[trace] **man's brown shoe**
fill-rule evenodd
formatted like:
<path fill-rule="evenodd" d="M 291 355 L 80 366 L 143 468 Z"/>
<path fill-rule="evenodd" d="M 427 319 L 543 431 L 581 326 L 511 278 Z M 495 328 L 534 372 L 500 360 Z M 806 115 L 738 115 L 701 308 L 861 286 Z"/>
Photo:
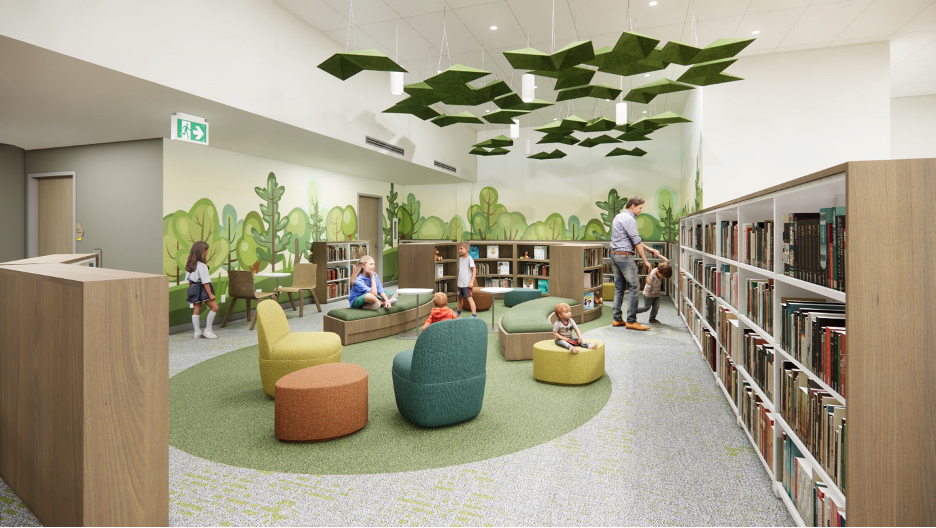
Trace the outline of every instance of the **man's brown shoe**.
<path fill-rule="evenodd" d="M 626 326 L 626 323 L 623 321 L 619 321 L 613 320 L 612 323 L 613 327 Z"/>
<path fill-rule="evenodd" d="M 636 330 L 649 330 L 649 327 L 640 324 L 635 322 L 636 323 L 625 323 L 626 328 Z"/>

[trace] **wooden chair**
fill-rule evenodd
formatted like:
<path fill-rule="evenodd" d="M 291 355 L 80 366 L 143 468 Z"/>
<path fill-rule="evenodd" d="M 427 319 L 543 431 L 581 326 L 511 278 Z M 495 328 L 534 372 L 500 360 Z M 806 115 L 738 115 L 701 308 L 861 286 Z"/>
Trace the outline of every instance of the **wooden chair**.
<path fill-rule="evenodd" d="M 304 290 L 309 290 L 316 305 L 319 312 L 322 312 L 319 300 L 315 291 L 316 283 L 316 264 L 308 263 L 296 263 L 294 266 L 292 286 L 287 287 L 282 286 L 277 289 L 277 293 L 287 293 L 292 307 L 294 311 L 296 309 L 292 293 L 299 293 L 299 317 L 303 317 L 304 297 Z"/>
<path fill-rule="evenodd" d="M 254 275 L 249 271 L 242 271 L 232 270 L 228 272 L 229 285 L 228 289 L 230 298 L 228 306 L 221 327 L 225 327 L 234 305 L 238 299 L 244 299 L 246 302 L 246 311 L 247 319 L 250 320 L 251 316 L 251 302 L 255 300 L 259 302 L 261 300 L 277 296 L 279 294 L 273 292 L 267 293 L 255 291 Z M 251 322 L 249 329 L 253 330 L 256 323 L 256 317 Z"/>

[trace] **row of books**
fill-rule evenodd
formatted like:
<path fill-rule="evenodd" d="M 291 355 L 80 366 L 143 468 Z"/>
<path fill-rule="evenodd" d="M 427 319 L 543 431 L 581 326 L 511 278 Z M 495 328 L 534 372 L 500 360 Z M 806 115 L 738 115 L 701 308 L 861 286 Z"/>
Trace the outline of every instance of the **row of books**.
<path fill-rule="evenodd" d="M 326 269 L 326 280 L 328 281 L 349 278 L 349 269 L 346 267 L 330 268 L 332 267 Z"/>
<path fill-rule="evenodd" d="M 549 265 L 545 264 L 523 263 L 520 267 L 519 273 L 524 275 L 547 276 L 549 275 Z"/>
<path fill-rule="evenodd" d="M 826 473 L 845 495 L 844 461 L 846 446 L 846 408 L 844 403 L 822 388 L 804 372 L 796 367 L 792 362 L 787 361 L 782 364 L 781 379 L 780 408 L 781 414 L 793 431 Z"/>
<path fill-rule="evenodd" d="M 773 336 L 773 305 L 774 283 L 773 279 L 746 279 L 746 316 L 750 319 L 768 334 Z"/>
<path fill-rule="evenodd" d="M 809 461 L 804 457 L 788 434 L 784 432 L 781 439 L 783 450 L 782 463 L 779 470 L 782 474 L 779 479 L 803 521 L 806 526 L 839 527 L 846 527 L 846 512 L 845 508 L 834 495 L 828 491 L 828 486 L 814 469 Z"/>
<path fill-rule="evenodd" d="M 741 386 L 739 382 L 740 376 L 735 362 L 724 348 L 719 349 L 719 365 L 718 374 L 722 384 L 736 406 L 740 399 L 740 390 Z"/>
<path fill-rule="evenodd" d="M 479 284 L 483 282 L 483 287 L 514 287 L 515 281 L 511 278 L 486 278 L 478 280 Z"/>
<path fill-rule="evenodd" d="M 592 249 L 585 249 L 583 253 L 583 259 L 585 267 L 590 267 L 597 266 L 603 262 L 601 255 L 598 248 Z"/>
<path fill-rule="evenodd" d="M 350 284 L 347 282 L 335 282 L 326 284 L 326 293 L 329 300 L 335 298 L 344 296 L 348 296 L 350 291 Z"/>
<path fill-rule="evenodd" d="M 592 288 L 600 286 L 602 283 L 602 275 L 600 270 L 593 270 L 587 271 L 584 274 L 583 284 L 584 288 Z"/>
<path fill-rule="evenodd" d="M 439 281 L 435 283 L 435 292 L 439 292 L 448 293 L 450 289 L 450 283 L 453 292 L 455 287 L 451 281 Z"/>
<path fill-rule="evenodd" d="M 774 224 L 772 220 L 765 221 L 742 225 L 742 230 L 744 237 L 744 262 L 749 265 L 773 271 L 774 267 L 773 235 L 774 231 Z"/>
<path fill-rule="evenodd" d="M 328 262 L 339 261 L 357 260 L 367 254 L 367 247 L 363 245 L 352 245 L 348 246 L 327 246 L 327 258 Z"/>
<path fill-rule="evenodd" d="M 738 277 L 737 268 L 728 264 L 715 265 L 709 264 L 704 266 L 701 277 L 702 277 L 704 286 L 720 298 L 724 300 L 737 309 L 738 303 Z"/>
<path fill-rule="evenodd" d="M 536 246 L 532 246 L 532 253 L 529 246 L 518 246 L 518 252 L 521 252 L 523 256 L 518 257 L 518 259 L 529 259 L 544 260 L 548 259 L 547 246 L 538 245 Z"/>
<path fill-rule="evenodd" d="M 509 275 L 511 274 L 509 261 L 500 261 L 496 263 L 484 262 L 479 262 L 475 264 L 477 268 L 477 276 L 494 274 L 505 275 Z"/>
<path fill-rule="evenodd" d="M 716 224 L 712 223 L 704 226 L 704 252 L 715 255 L 716 251 L 715 249 L 716 235 Z"/>
<path fill-rule="evenodd" d="M 741 338 L 742 343 L 741 350 L 741 364 L 753 380 L 772 402 L 774 392 L 774 378 L 773 373 L 775 358 L 774 347 L 761 337 L 752 329 L 744 329 Z"/>
<path fill-rule="evenodd" d="M 717 328 L 716 315 L 716 308 L 717 304 L 714 296 L 706 293 L 705 300 L 705 308 L 704 312 L 705 318 L 711 328 Z"/>
<path fill-rule="evenodd" d="M 846 207 L 841 207 L 819 208 L 819 213 L 791 213 L 783 216 L 783 237 L 782 252 L 783 274 L 812 283 L 845 292 Z"/>
<path fill-rule="evenodd" d="M 846 324 L 845 304 L 817 299 L 793 299 L 783 298 L 781 302 L 781 345 L 787 353 L 843 397 L 846 397 Z"/>
<path fill-rule="evenodd" d="M 723 305 L 716 308 L 716 324 L 715 329 L 721 344 L 731 358 L 733 362 L 740 362 L 740 329 L 738 317 Z"/>
<path fill-rule="evenodd" d="M 690 225 L 691 226 L 682 225 L 680 231 L 680 240 L 682 241 L 682 245 L 688 246 L 700 251 L 703 250 L 703 231 L 701 227 Z"/>
<path fill-rule="evenodd" d="M 738 225 L 737 221 L 722 221 L 720 227 L 720 232 L 721 248 L 720 255 L 721 257 L 737 261 L 739 260 L 738 249 Z"/>
<path fill-rule="evenodd" d="M 741 400 L 738 407 L 743 423 L 753 439 L 755 448 L 759 451 L 768 467 L 773 467 L 773 448 L 775 433 L 775 422 L 773 415 L 760 397 L 753 389 L 748 381 L 743 381 L 740 393 Z"/>
<path fill-rule="evenodd" d="M 549 281 L 545 279 L 541 279 L 524 278 L 522 281 L 522 287 L 532 289 L 538 289 L 544 294 L 548 294 L 549 290 Z"/>

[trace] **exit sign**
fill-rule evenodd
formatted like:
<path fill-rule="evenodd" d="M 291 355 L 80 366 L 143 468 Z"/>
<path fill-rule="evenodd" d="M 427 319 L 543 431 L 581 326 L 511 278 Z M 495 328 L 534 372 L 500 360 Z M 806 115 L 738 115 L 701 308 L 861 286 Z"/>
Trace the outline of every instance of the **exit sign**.
<path fill-rule="evenodd" d="M 170 138 L 174 140 L 186 141 L 199 144 L 208 145 L 208 123 L 202 118 L 181 113 L 177 113 L 171 117 L 171 131 Z"/>

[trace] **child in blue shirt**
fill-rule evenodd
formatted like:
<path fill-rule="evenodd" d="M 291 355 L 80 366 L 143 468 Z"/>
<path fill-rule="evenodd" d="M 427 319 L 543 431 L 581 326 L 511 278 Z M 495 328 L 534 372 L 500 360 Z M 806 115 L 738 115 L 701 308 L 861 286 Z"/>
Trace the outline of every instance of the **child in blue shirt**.
<path fill-rule="evenodd" d="M 381 307 L 389 308 L 396 302 L 396 298 L 391 298 L 385 293 L 380 280 L 375 270 L 376 266 L 373 257 L 365 254 L 354 267 L 351 278 L 351 287 L 349 295 L 349 302 L 352 308 L 359 308 L 376 310 Z"/>

